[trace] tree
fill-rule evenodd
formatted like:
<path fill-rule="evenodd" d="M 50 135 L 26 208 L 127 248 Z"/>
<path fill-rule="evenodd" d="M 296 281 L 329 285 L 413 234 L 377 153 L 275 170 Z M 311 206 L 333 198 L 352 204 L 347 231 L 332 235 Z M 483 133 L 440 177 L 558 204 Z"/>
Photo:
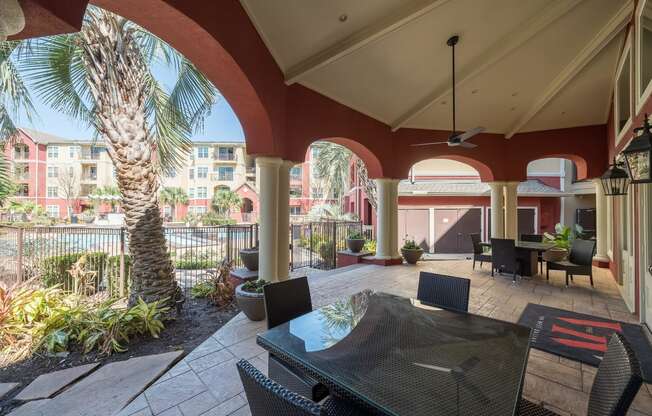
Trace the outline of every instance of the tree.
<path fill-rule="evenodd" d="M 229 190 L 223 189 L 219 189 L 213 196 L 211 204 L 213 209 L 220 215 L 224 217 L 228 217 L 230 212 L 234 208 L 239 208 L 242 204 L 242 200 L 236 192 Z"/>
<path fill-rule="evenodd" d="M 79 196 L 79 189 L 78 182 L 71 167 L 70 169 L 67 169 L 62 173 L 58 175 L 58 182 L 59 188 L 62 192 L 62 195 L 66 201 L 67 215 L 68 219 L 72 216 L 73 210 L 72 203 L 77 200 Z"/>
<path fill-rule="evenodd" d="M 188 195 L 184 189 L 179 187 L 164 187 L 161 191 L 159 197 L 162 204 L 170 205 L 171 209 L 171 216 L 173 220 L 176 220 L 176 207 L 178 204 L 187 205 L 189 200 Z"/>
<path fill-rule="evenodd" d="M 114 212 L 119 203 L 122 198 L 119 188 L 114 186 L 106 186 L 102 187 L 98 187 L 91 195 L 97 203 L 102 204 L 102 203 L 109 204 L 111 208 L 112 212 Z"/>
<path fill-rule="evenodd" d="M 89 6 L 80 32 L 34 40 L 31 44 L 31 51 L 23 66 L 28 79 L 44 101 L 54 109 L 77 119 L 94 129 L 105 144 L 115 167 L 129 239 L 129 249 L 132 261 L 130 304 L 135 304 L 140 297 L 147 302 L 175 297 L 178 291 L 171 259 L 167 248 L 158 201 L 159 175 L 162 170 L 181 166 L 191 148 L 190 136 L 194 128 L 200 128 L 217 96 L 215 88 L 191 63 L 155 36 L 123 18 L 98 8 Z M 156 62 L 161 62 L 176 70 L 177 78 L 169 92 L 153 77 L 152 66 Z"/>

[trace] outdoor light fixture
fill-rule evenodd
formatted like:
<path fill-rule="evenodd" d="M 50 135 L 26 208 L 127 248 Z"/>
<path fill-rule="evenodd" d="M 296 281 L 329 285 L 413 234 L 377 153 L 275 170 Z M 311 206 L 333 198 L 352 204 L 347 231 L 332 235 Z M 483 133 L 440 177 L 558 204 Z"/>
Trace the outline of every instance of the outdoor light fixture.
<path fill-rule="evenodd" d="M 629 187 L 630 179 L 626 171 L 620 167 L 624 164 L 621 162 L 617 162 L 614 157 L 613 165 L 612 163 L 609 168 L 600 178 L 600 179 L 605 195 L 610 196 L 626 195 Z"/>
<path fill-rule="evenodd" d="M 20 5 L 17 0 L 0 0 L 0 41 L 4 41 L 7 37 L 18 33 L 23 30 L 25 23 L 24 15 Z"/>
<path fill-rule="evenodd" d="M 652 149 L 652 127 L 649 122 L 648 114 L 645 114 L 644 126 L 634 129 L 634 133 L 639 133 L 622 152 L 625 158 L 626 166 L 630 178 L 632 183 L 652 183 L 652 179 L 650 169 L 650 165 Z"/>

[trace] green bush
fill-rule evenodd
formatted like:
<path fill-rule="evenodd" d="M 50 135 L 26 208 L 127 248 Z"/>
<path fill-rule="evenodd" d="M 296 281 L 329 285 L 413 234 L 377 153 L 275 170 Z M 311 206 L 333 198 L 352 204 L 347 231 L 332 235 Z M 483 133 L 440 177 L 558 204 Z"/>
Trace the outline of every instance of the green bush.
<path fill-rule="evenodd" d="M 216 254 L 213 252 L 198 252 L 190 250 L 192 251 L 187 251 L 175 260 L 175 266 L 177 269 L 192 270 L 208 269 L 209 268 L 215 267 L 218 260 Z"/>
<path fill-rule="evenodd" d="M 245 282 L 242 286 L 242 290 L 248 292 L 255 293 L 259 293 L 259 294 L 263 293 L 263 287 L 269 283 L 269 282 L 263 279 L 260 279 L 256 280 L 252 280 Z"/>
<path fill-rule="evenodd" d="M 214 293 L 215 287 L 211 282 L 207 281 L 203 281 L 195 285 L 191 289 L 191 296 L 194 298 L 205 298 Z"/>
<path fill-rule="evenodd" d="M 107 285 L 107 289 L 113 294 L 117 295 L 120 287 L 119 277 L 120 275 L 120 255 L 110 256 L 106 253 L 102 252 L 90 252 L 86 253 L 81 252 L 49 257 L 42 260 L 38 266 L 39 273 L 42 284 L 46 287 L 51 287 L 59 284 L 63 289 L 68 290 L 73 288 L 73 280 L 68 271 L 79 258 L 86 254 L 87 262 L 87 270 L 96 272 L 96 276 L 94 286 L 95 290 L 99 290 L 103 281 Z M 127 290 L 130 279 L 131 261 L 130 256 L 124 255 L 125 273 L 123 287 Z"/>
<path fill-rule="evenodd" d="M 364 251 L 366 251 L 374 253 L 376 252 L 376 240 L 366 240 L 365 243 L 363 250 Z"/>
<path fill-rule="evenodd" d="M 237 223 L 234 219 L 228 218 L 221 216 L 214 212 L 207 212 L 201 216 L 201 221 L 204 226 L 212 226 L 229 225 L 233 225 Z"/>

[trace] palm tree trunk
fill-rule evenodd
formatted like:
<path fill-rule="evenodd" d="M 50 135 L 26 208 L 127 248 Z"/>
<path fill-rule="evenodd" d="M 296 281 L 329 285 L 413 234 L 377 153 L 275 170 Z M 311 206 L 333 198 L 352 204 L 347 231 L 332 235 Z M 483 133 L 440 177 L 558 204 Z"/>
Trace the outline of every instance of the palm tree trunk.
<path fill-rule="evenodd" d="M 129 31 L 119 30 L 117 20 L 105 12 L 91 18 L 91 22 L 82 29 L 84 56 L 90 81 L 89 86 L 96 102 L 97 128 L 106 143 L 107 149 L 116 169 L 118 186 L 121 192 L 126 225 L 129 236 L 129 251 L 132 259 L 131 286 L 129 303 L 133 304 L 140 298 L 148 302 L 165 298 L 173 299 L 177 289 L 173 267 L 167 248 L 158 201 L 159 178 L 154 163 L 154 150 L 147 126 L 145 107 L 147 72 L 136 44 Z"/>

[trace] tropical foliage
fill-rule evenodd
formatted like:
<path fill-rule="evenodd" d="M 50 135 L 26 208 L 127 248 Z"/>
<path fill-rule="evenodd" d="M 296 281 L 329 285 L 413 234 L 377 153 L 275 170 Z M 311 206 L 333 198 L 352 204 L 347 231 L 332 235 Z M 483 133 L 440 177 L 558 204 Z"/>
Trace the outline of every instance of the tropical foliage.
<path fill-rule="evenodd" d="M 219 189 L 213 196 L 211 204 L 213 209 L 220 215 L 224 217 L 228 217 L 232 209 L 239 208 L 242 204 L 242 200 L 239 195 L 235 192 L 230 190 L 223 189 Z"/>
<path fill-rule="evenodd" d="M 171 208 L 171 214 L 172 220 L 176 220 L 176 206 L 180 204 L 183 205 L 187 205 L 189 200 L 188 195 L 184 189 L 179 187 L 164 187 L 161 191 L 159 196 L 161 204 L 169 205 Z"/>
<path fill-rule="evenodd" d="M 569 250 L 572 245 L 572 241 L 576 238 L 581 238 L 584 230 L 579 224 L 575 224 L 573 229 L 558 222 L 555 226 L 555 234 L 544 233 L 544 241 L 552 243 L 558 248 Z"/>

